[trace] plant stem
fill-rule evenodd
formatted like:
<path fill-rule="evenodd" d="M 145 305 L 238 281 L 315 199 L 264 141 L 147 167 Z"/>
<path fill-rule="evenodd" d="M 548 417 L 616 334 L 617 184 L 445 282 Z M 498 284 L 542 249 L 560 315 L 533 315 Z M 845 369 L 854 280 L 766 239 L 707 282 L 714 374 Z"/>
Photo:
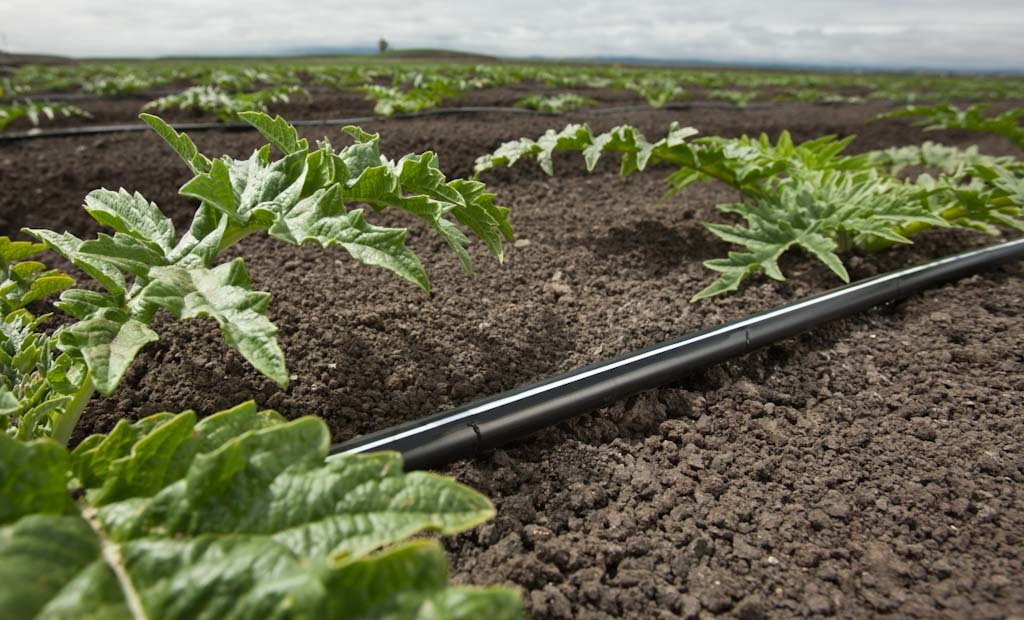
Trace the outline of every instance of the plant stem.
<path fill-rule="evenodd" d="M 52 438 L 63 445 L 67 444 L 83 412 L 96 390 L 91 377 L 91 373 L 87 371 L 79 388 L 66 408 L 63 414 L 59 415 L 54 425 Z"/>

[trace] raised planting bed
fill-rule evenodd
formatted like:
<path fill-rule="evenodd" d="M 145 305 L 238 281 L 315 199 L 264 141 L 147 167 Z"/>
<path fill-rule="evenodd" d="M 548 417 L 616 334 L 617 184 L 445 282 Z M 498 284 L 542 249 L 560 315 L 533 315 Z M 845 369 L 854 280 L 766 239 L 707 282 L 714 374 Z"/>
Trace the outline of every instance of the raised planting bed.
<path fill-rule="evenodd" d="M 791 617 L 795 615 L 1005 617 L 1024 607 L 1024 374 L 1021 264 L 1012 264 L 840 322 L 599 411 L 510 447 L 444 469 L 493 500 L 496 518 L 447 542 L 455 582 L 519 586 L 531 617 Z M 496 170 L 485 177 L 499 204 L 510 208 L 517 238 L 501 266 L 474 244 L 474 276 L 466 277 L 447 245 L 411 218 L 382 212 L 375 223 L 410 227 L 409 240 L 432 277 L 430 297 L 383 271 L 362 268 L 340 250 L 293 248 L 252 236 L 239 246 L 255 288 L 272 293 L 270 309 L 292 378 L 287 391 L 260 375 L 226 345 L 212 322 L 156 318 L 161 340 L 145 348 L 115 395 L 91 403 L 74 438 L 109 430 L 122 418 L 192 408 L 204 416 L 252 399 L 291 418 L 311 413 L 324 418 L 337 442 L 831 288 L 838 282 L 825 266 L 788 254 L 782 262 L 786 283 L 755 277 L 736 294 L 691 304 L 688 299 L 714 279 L 701 263 L 731 249 L 702 227 L 703 221 L 722 221 L 714 205 L 737 200 L 737 193 L 718 185 L 693 186 L 660 205 L 662 169 L 621 180 L 610 160 L 587 176 L 577 153 L 557 157 L 558 177 L 548 179 L 535 165 Z M 629 122 L 656 140 L 674 120 L 720 136 L 789 130 L 798 141 L 830 133 L 859 135 L 852 152 L 936 140 L 997 154 L 1015 154 L 1002 139 L 958 132 L 923 133 L 898 120 L 864 124 L 887 105 L 871 105 L 753 110 L 644 111 L 604 117 L 576 113 L 560 118 L 489 114 L 366 123 L 362 129 L 381 132 L 385 153 L 436 151 L 450 176 L 470 176 L 475 158 L 510 140 L 579 120 L 601 131 Z M 191 220 L 195 206 L 176 192 L 191 175 L 156 136 L 141 133 L 0 142 L 0 232 L 39 226 L 93 237 L 98 227 L 79 207 L 86 192 L 99 187 L 140 190 L 183 227 Z M 881 254 L 843 256 L 855 280 L 993 242 L 989 236 L 969 231 L 932 230 Z M 255 132 L 209 131 L 193 135 L 201 151 L 244 157 L 264 142 Z M 301 134 L 313 140 L 326 131 L 309 127 Z"/>

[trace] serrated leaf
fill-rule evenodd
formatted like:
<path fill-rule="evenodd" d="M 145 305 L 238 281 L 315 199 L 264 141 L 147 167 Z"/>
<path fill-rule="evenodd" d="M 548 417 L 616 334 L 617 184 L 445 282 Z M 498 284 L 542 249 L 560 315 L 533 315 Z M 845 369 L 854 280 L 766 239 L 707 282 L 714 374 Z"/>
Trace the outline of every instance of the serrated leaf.
<path fill-rule="evenodd" d="M 51 272 L 46 275 L 39 276 L 33 279 L 29 290 L 22 298 L 19 305 L 26 305 L 39 301 L 66 289 L 75 284 L 75 281 L 70 277 L 64 274 L 57 272 Z"/>
<path fill-rule="evenodd" d="M 115 474 L 124 471 L 122 463 L 131 462 L 134 457 L 135 446 L 144 438 L 172 419 L 172 413 L 158 413 L 134 422 L 121 419 L 108 435 L 92 435 L 77 446 L 71 454 L 73 472 L 80 483 L 89 488 L 100 488 L 108 481 L 120 482 Z M 177 417 L 182 420 L 196 417 L 190 412 L 184 412 Z"/>
<path fill-rule="evenodd" d="M 328 588 L 342 590 L 353 593 L 342 608 L 330 610 L 327 615 L 332 618 L 360 619 L 443 618 L 486 618 L 495 620 L 520 618 L 518 595 L 511 591 L 497 588 L 446 587 L 447 561 L 439 543 L 433 540 L 416 540 L 371 557 L 344 564 L 328 575 Z"/>
<path fill-rule="evenodd" d="M 232 184 L 230 172 L 226 163 L 220 158 L 212 161 L 209 172 L 197 173 L 195 177 L 186 183 L 179 191 L 181 195 L 197 199 L 230 217 L 235 218 L 239 199 Z"/>
<path fill-rule="evenodd" d="M 169 125 L 157 116 L 143 113 L 139 117 L 156 132 L 181 158 L 195 175 L 209 172 L 211 168 L 211 161 L 199 152 L 192 140 L 184 133 L 178 133 Z"/>
<path fill-rule="evenodd" d="M 180 446 L 192 442 L 199 447 L 182 457 L 175 475 L 162 476 L 163 486 L 156 493 L 94 504 L 102 489 L 122 486 L 116 480 L 156 451 L 156 445 L 194 424 L 194 416 L 162 414 L 124 430 L 114 444 L 97 435 L 86 439 L 72 457 L 77 471 L 89 468 L 95 475 L 85 477 L 86 495 L 72 503 L 65 486 L 69 473 L 65 449 L 47 441 L 24 444 L 0 436 L 0 471 L 14 471 L 14 463 L 30 464 L 62 486 L 61 504 L 25 502 L 22 514 L 12 515 L 0 528 L 0 578 L 19 587 L 0 589 L 0 617 L 99 618 L 242 618 L 257 617 L 404 618 L 414 614 L 442 614 L 447 618 L 517 618 L 521 614 L 518 594 L 504 589 L 450 588 L 441 545 L 429 539 L 402 543 L 409 536 L 428 529 L 447 533 L 462 531 L 494 514 L 487 499 L 451 480 L 431 474 L 403 474 L 401 460 L 394 454 L 343 456 L 324 464 L 329 439 L 324 422 L 310 417 L 288 423 L 254 415 L 252 404 L 209 417 L 219 445 L 203 441 L 203 423 L 194 426 L 197 437 L 176 442 Z M 61 451 L 63 458 L 32 459 L 40 450 Z M 108 466 L 96 469 L 97 457 L 109 453 Z"/>
<path fill-rule="evenodd" d="M 239 113 L 240 118 L 254 127 L 272 144 L 287 155 L 297 152 L 308 152 L 309 144 L 307 140 L 299 137 L 297 130 L 279 115 L 272 119 L 264 112 L 251 111 Z"/>
<path fill-rule="evenodd" d="M 96 280 L 113 295 L 120 296 L 125 293 L 126 284 L 123 274 L 113 265 L 96 257 L 85 254 L 80 251 L 83 241 L 68 232 L 60 234 L 47 230 L 24 229 L 25 232 L 44 242 L 47 246 L 56 251 L 87 273 Z"/>
<path fill-rule="evenodd" d="M 56 306 L 63 311 L 75 318 L 81 320 L 96 313 L 102 308 L 116 309 L 120 306 L 117 301 L 109 296 L 98 292 L 79 289 L 73 289 L 64 292 Z"/>
<path fill-rule="evenodd" d="M 48 247 L 44 244 L 35 243 L 24 241 L 12 241 L 8 236 L 0 236 L 0 261 L 7 264 L 33 256 L 43 251 Z"/>
<path fill-rule="evenodd" d="M 356 143 L 344 149 L 338 155 L 348 171 L 350 178 L 360 177 L 365 169 L 381 166 L 384 162 L 379 150 L 379 134 L 370 134 L 355 126 L 345 126 L 341 131 L 353 137 Z"/>
<path fill-rule="evenodd" d="M 74 284 L 74 279 L 56 270 L 48 270 L 44 263 L 37 261 L 29 261 L 13 262 L 39 253 L 47 248 L 47 244 L 38 244 L 27 242 L 12 242 L 7 236 L 0 236 L 0 317 L 5 317 L 11 313 L 22 309 L 31 304 L 63 290 Z"/>
<path fill-rule="evenodd" d="M 588 125 L 570 124 L 560 131 L 549 130 L 535 141 L 525 138 L 502 144 L 493 154 L 483 156 L 477 159 L 474 169 L 476 175 L 501 165 L 511 166 L 525 157 L 535 157 L 542 170 L 549 175 L 553 174 L 553 153 L 560 151 L 578 151 L 583 155 L 588 171 L 592 171 L 605 152 L 612 152 L 621 154 L 620 173 L 624 176 L 646 168 L 647 163 L 692 161 L 694 157 L 686 138 L 696 134 L 696 130 L 673 123 L 666 137 L 652 144 L 639 131 L 630 126 L 619 126 L 605 133 L 595 135 Z"/>
<path fill-rule="evenodd" d="M 319 190 L 311 196 L 300 201 L 273 225 L 268 232 L 271 236 L 295 245 L 312 241 L 325 248 L 335 245 L 345 248 L 355 259 L 364 264 L 382 267 L 419 286 L 425 291 L 429 291 L 429 283 L 424 269 L 417 257 L 405 244 L 406 230 L 385 228 L 367 224 L 360 210 L 347 212 L 343 205 L 340 186 L 335 185 L 327 190 Z"/>
<path fill-rule="evenodd" d="M 62 350 L 75 352 L 80 355 L 88 367 L 97 390 L 104 395 L 110 395 L 114 390 L 142 347 L 149 343 L 158 340 L 158 335 L 144 323 L 130 317 L 121 310 L 112 308 L 101 308 L 91 316 L 61 331 L 58 344 Z"/>
<path fill-rule="evenodd" d="M 172 221 L 164 215 L 154 203 L 148 201 L 140 193 L 130 194 L 122 188 L 117 192 L 103 189 L 90 192 L 85 199 L 85 209 L 98 223 L 141 241 L 156 244 L 166 253 L 170 251 L 175 241 L 175 230 Z"/>
<path fill-rule="evenodd" d="M 152 268 L 167 265 L 168 260 L 160 246 L 129 235 L 119 234 L 112 236 L 101 233 L 93 240 L 85 241 L 79 246 L 78 259 L 112 266 L 122 271 L 146 278 Z"/>
<path fill-rule="evenodd" d="M 188 268 L 176 265 L 154 268 L 150 273 L 151 281 L 141 293 L 141 304 L 165 308 L 180 319 L 191 319 L 206 316 L 214 318 L 220 325 L 228 343 L 239 351 L 256 369 L 282 386 L 287 386 L 288 378 L 283 355 L 276 338 L 277 329 L 265 315 L 270 294 L 253 292 L 242 259 L 237 259 L 212 269 L 196 267 Z"/>

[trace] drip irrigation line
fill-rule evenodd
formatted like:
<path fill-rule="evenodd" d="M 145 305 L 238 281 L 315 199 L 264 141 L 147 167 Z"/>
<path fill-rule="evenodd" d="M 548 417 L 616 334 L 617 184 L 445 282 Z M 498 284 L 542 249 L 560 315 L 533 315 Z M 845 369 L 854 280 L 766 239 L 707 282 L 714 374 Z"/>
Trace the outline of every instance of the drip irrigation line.
<path fill-rule="evenodd" d="M 163 90 L 142 91 L 118 93 L 79 92 L 65 93 L 26 93 L 0 98 L 0 103 L 7 103 L 20 100 L 30 100 L 41 103 L 48 102 L 79 101 L 87 101 L 107 99 L 117 100 L 122 99 L 147 98 L 152 99 L 174 94 L 180 90 L 167 89 Z"/>
<path fill-rule="evenodd" d="M 457 107 L 453 108 L 442 108 L 407 114 L 397 114 L 389 117 L 376 115 L 344 118 L 312 119 L 289 121 L 292 126 L 316 126 L 337 125 L 407 119 L 468 113 L 501 113 L 544 114 L 533 110 L 525 110 L 521 108 L 501 107 Z M 34 129 L 18 133 L 0 134 L 0 141 L 10 141 L 37 138 L 60 137 L 115 133 L 141 132 L 151 130 L 145 123 L 132 123 L 101 125 L 90 125 L 77 127 L 50 129 Z M 230 130 L 252 129 L 251 125 L 241 122 L 193 122 L 189 123 L 172 123 L 174 130 L 181 131 Z"/>
<path fill-rule="evenodd" d="M 0 104 L 18 100 L 30 99 L 39 102 L 82 101 L 100 100 L 109 98 L 114 100 L 139 98 L 154 99 L 182 92 L 186 87 L 172 88 L 112 93 L 88 92 L 65 92 L 61 93 L 31 92 L 9 96 L 0 97 Z M 337 89 L 326 87 L 310 87 L 304 89 L 311 94 L 321 94 L 343 92 Z M 208 86 L 216 88 L 224 88 L 213 84 L 194 84 L 191 86 Z"/>
<path fill-rule="evenodd" d="M 288 121 L 292 126 L 323 126 L 411 119 L 462 114 L 488 114 L 492 113 L 528 115 L 566 118 L 572 115 L 586 116 L 590 115 L 599 116 L 626 112 L 701 109 L 720 109 L 736 111 L 770 109 L 821 104 L 752 103 L 745 106 L 738 106 L 723 102 L 696 101 L 671 103 L 659 108 L 643 105 L 631 105 L 603 108 L 581 109 L 563 114 L 545 112 L 537 110 L 504 106 L 469 106 L 440 108 L 413 113 L 384 116 L 376 115 L 344 118 L 315 119 Z M 88 125 L 76 127 L 48 129 L 35 128 L 27 131 L 0 134 L 0 141 L 13 141 L 37 138 L 66 137 L 113 133 L 123 133 L 148 131 L 149 127 L 142 122 L 102 125 Z M 250 125 L 240 122 L 193 122 L 189 123 L 172 123 L 176 131 L 194 131 L 251 129 Z"/>
<path fill-rule="evenodd" d="M 406 470 L 430 468 L 500 446 L 579 415 L 594 411 L 624 397 L 680 380 L 684 376 L 814 328 L 827 322 L 846 317 L 883 303 L 895 301 L 941 283 L 955 280 L 999 263 L 1024 258 L 1024 238 L 977 250 L 966 252 L 850 284 L 808 298 L 718 326 L 691 333 L 680 338 L 568 372 L 545 381 L 508 391 L 455 409 L 348 440 L 332 447 L 329 456 L 384 450 L 398 451 L 404 456 Z"/>

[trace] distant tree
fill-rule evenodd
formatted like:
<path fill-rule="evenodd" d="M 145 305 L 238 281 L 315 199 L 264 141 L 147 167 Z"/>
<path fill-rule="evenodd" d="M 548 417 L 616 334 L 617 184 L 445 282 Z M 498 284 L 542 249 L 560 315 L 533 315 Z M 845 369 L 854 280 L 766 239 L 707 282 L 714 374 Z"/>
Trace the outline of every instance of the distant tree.
<path fill-rule="evenodd" d="M 387 40 L 382 37 L 379 41 L 378 45 L 379 51 L 382 54 L 386 52 L 389 46 Z"/>

